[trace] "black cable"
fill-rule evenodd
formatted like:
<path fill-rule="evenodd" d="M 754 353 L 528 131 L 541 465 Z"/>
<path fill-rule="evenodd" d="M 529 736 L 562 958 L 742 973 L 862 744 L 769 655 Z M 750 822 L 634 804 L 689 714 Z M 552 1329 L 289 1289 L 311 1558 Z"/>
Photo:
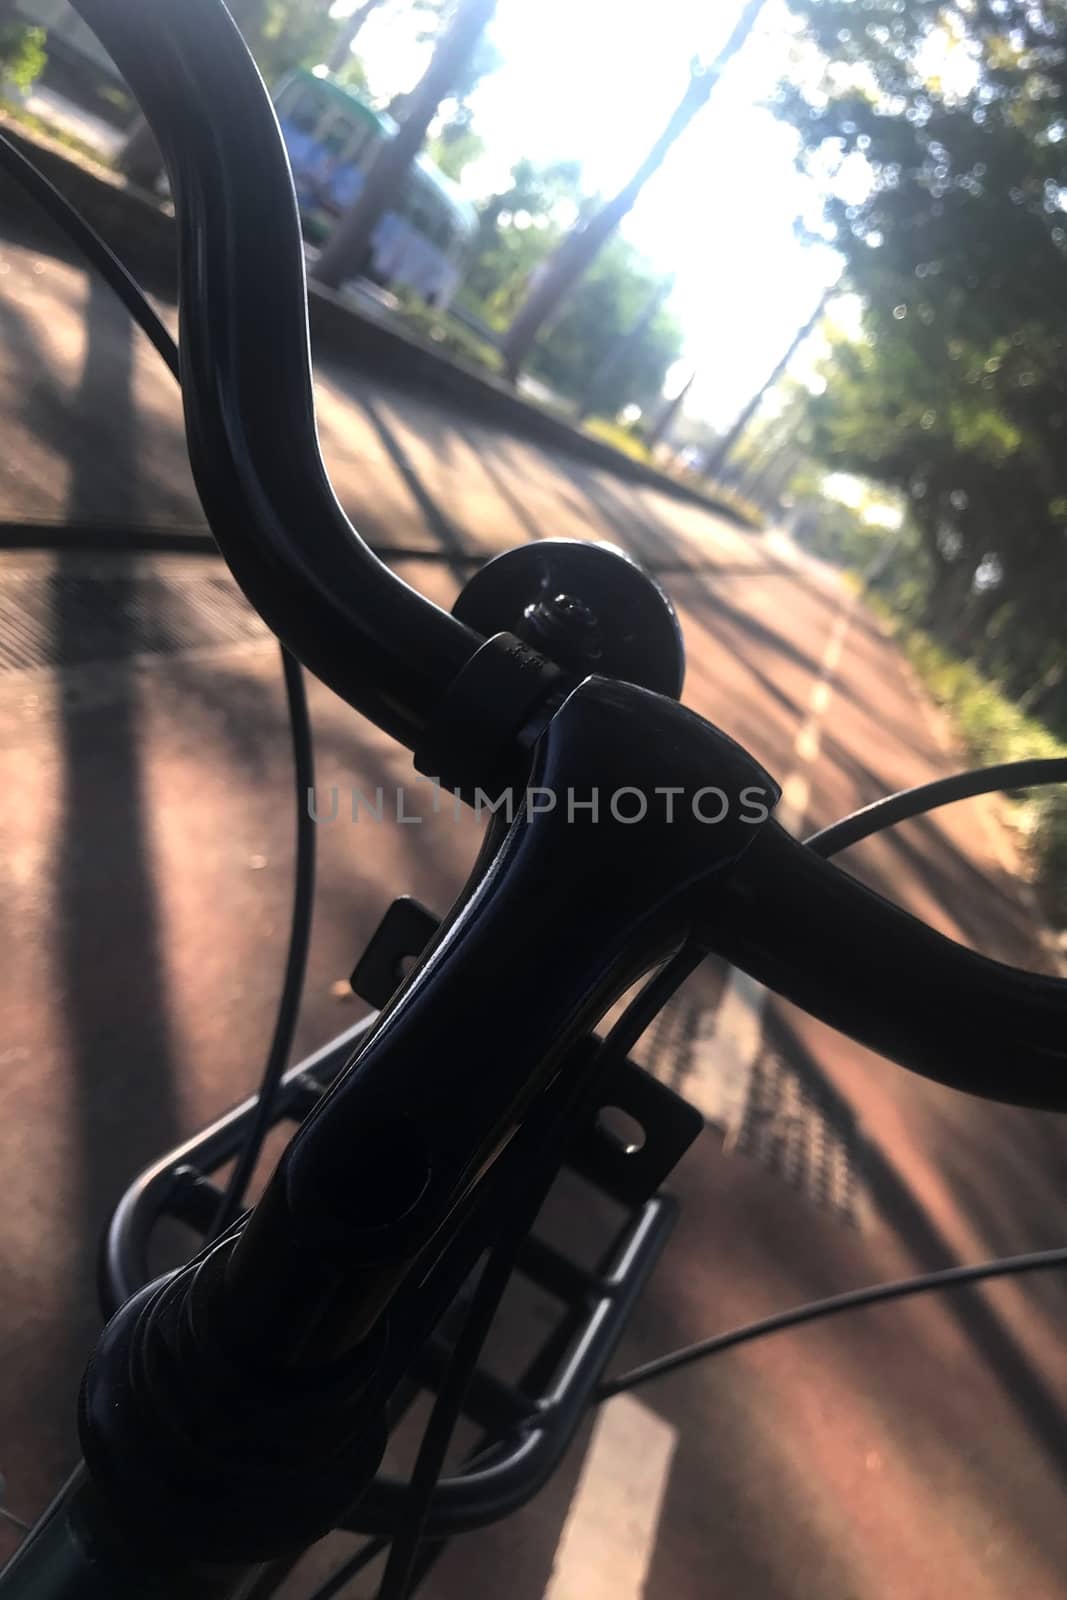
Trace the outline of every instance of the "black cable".
<path fill-rule="evenodd" d="M 277 1093 L 290 1056 L 304 984 L 311 932 L 315 882 L 315 825 L 308 799 L 314 788 L 313 740 L 302 668 L 285 648 L 280 646 L 289 708 L 296 807 L 296 853 L 290 935 L 284 977 L 271 1045 L 261 1079 L 251 1126 L 232 1170 L 212 1228 L 212 1238 L 219 1237 L 243 1209 L 245 1193 L 272 1122 Z"/>
<path fill-rule="evenodd" d="M 868 1305 L 988 1279 L 1067 1265 L 1067 1247 L 966 1266 L 960 1266 L 844 1293 L 818 1301 L 806 1303 L 690 1345 L 642 1365 L 602 1384 L 597 1399 L 604 1400 L 703 1359 L 765 1336 L 829 1316 Z M 1044 758 L 1001 764 L 956 775 L 889 796 L 811 835 L 804 843 L 826 859 L 876 832 L 946 804 L 997 790 L 1029 787 L 1067 780 L 1067 758 Z"/>
<path fill-rule="evenodd" d="M 307 799 L 314 787 L 312 736 L 302 670 L 298 662 L 280 645 L 292 741 L 297 804 L 297 839 L 292 918 L 285 973 L 271 1045 L 261 1079 L 256 1110 L 250 1134 L 234 1168 L 215 1221 L 212 1236 L 217 1237 L 241 1210 L 246 1188 L 271 1122 L 277 1087 L 291 1051 L 304 981 L 314 898 L 314 825 Z M 57 188 L 37 168 L 8 138 L 0 134 L 0 164 L 33 198 L 94 266 L 142 329 L 180 386 L 180 362 L 177 344 L 131 274 L 97 232 Z"/>
<path fill-rule="evenodd" d="M 102 238 L 58 189 L 10 139 L 0 133 L 0 165 L 26 190 L 99 272 L 151 342 L 175 378 L 180 383 L 179 354 L 177 345 L 164 324 L 131 274 Z"/>
<path fill-rule="evenodd" d="M 423 1527 L 448 1448 L 479 1355 L 513 1271 L 519 1251 L 534 1222 L 559 1167 L 566 1146 L 583 1117 L 592 1115 L 600 1089 L 613 1065 L 626 1056 L 662 1008 L 699 963 L 704 952 L 686 944 L 645 983 L 612 1028 L 598 1053 L 594 1072 L 571 1092 L 557 1111 L 534 1161 L 513 1186 L 512 1206 L 489 1253 L 422 1440 L 411 1479 L 407 1515 L 394 1540 L 377 1600 L 407 1600 Z"/>
<path fill-rule="evenodd" d="M 957 1266 L 906 1279 L 850 1291 L 818 1301 L 803 1304 L 690 1345 L 625 1372 L 600 1386 L 597 1397 L 600 1401 L 634 1389 L 655 1378 L 667 1375 L 699 1360 L 762 1337 L 832 1315 L 874 1304 L 987 1279 L 1067 1266 L 1067 1247 L 970 1265 Z"/>
<path fill-rule="evenodd" d="M 1067 757 L 1023 760 L 981 768 L 934 781 L 884 798 L 809 836 L 804 843 L 818 855 L 827 858 L 883 829 L 947 804 L 990 792 L 1038 786 L 1067 781 Z"/>

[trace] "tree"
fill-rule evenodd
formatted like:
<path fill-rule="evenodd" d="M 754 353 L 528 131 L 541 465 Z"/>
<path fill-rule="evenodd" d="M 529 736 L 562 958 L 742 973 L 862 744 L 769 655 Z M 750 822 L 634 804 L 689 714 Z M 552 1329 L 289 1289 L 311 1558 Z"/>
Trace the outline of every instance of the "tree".
<path fill-rule="evenodd" d="M 323 62 L 342 25 L 330 18 L 328 0 L 245 0 L 239 24 L 266 82 L 271 85 L 286 72 L 297 66 L 311 67 Z"/>
<path fill-rule="evenodd" d="M 662 282 L 627 240 L 618 236 L 607 245 L 569 299 L 556 322 L 531 357 L 530 370 L 560 394 L 580 405 L 589 398 L 601 414 L 611 417 L 629 403 L 646 411 L 658 401 L 667 371 L 682 352 L 682 329 L 661 297 Z M 653 295 L 661 301 L 637 341 L 630 343 L 602 380 L 594 397 L 587 394 L 591 375 L 607 364 L 607 359 L 640 319 Z"/>
<path fill-rule="evenodd" d="M 770 374 L 755 392 L 717 445 L 710 458 L 709 469 L 712 473 L 723 466 L 745 431 L 768 392 L 778 383 L 796 352 L 813 331 L 821 320 L 833 289 L 828 287 L 823 293 L 809 318 L 798 330 Z"/>
<path fill-rule="evenodd" d="M 563 240 L 553 260 L 544 269 L 515 318 L 502 345 L 509 375 L 516 380 L 542 328 L 557 314 L 562 303 L 635 204 L 645 185 L 662 165 L 668 153 L 707 102 L 724 69 L 751 32 L 764 0 L 746 0 L 734 29 L 718 57 L 708 65 L 693 62 L 687 88 L 659 138 L 627 184 L 582 225 Z"/>
<path fill-rule="evenodd" d="M 373 231 L 390 202 L 405 181 L 441 103 L 457 83 L 495 9 L 496 0 L 457 0 L 454 12 L 438 42 L 426 71 L 411 96 L 406 116 L 395 137 L 379 147 L 358 196 L 347 214 L 340 219 L 311 272 L 318 281 L 335 288 L 362 268 L 369 255 Z"/>
<path fill-rule="evenodd" d="M 658 398 L 666 371 L 681 349 L 681 332 L 666 303 L 670 284 L 654 272 L 625 238 L 612 239 L 531 361 L 531 369 L 562 396 L 611 417 L 629 402 L 645 408 Z M 478 232 L 461 293 L 464 304 L 493 330 L 505 328 L 527 290 L 530 277 L 552 253 L 570 225 L 597 203 L 582 190 L 580 165 L 575 160 L 538 165 L 524 158 L 513 166 L 510 183 L 486 201 L 480 211 Z"/>
<path fill-rule="evenodd" d="M 483 32 L 460 71 L 450 93 L 439 109 L 436 128 L 430 146 L 431 157 L 446 175 L 456 180 L 461 178 L 464 170 L 484 154 L 485 145 L 475 128 L 471 97 L 486 77 L 497 71 L 502 64 L 502 57 L 492 40 Z M 419 10 L 436 10 L 440 27 L 441 0 L 423 0 Z"/>
<path fill-rule="evenodd" d="M 331 74 L 340 74 L 348 62 L 356 38 L 371 15 L 380 8 L 385 0 L 362 0 L 346 19 L 342 21 L 338 29 L 332 46 L 326 60 L 326 64 Z"/>
<path fill-rule="evenodd" d="M 648 339 L 659 314 L 674 287 L 673 275 L 655 283 L 636 319 L 617 335 L 587 378 L 577 411 L 579 421 L 607 403 L 615 412 L 622 408 L 617 401 L 612 405 L 611 400 L 616 391 L 620 374 L 632 364 L 635 353 Z"/>
<path fill-rule="evenodd" d="M 678 393 L 665 402 L 644 435 L 646 443 L 651 451 L 668 439 L 672 434 L 677 420 L 682 413 L 697 376 L 694 369 Z"/>
<path fill-rule="evenodd" d="M 1055 670 L 1063 660 L 1062 617 L 1067 597 L 1067 368 L 1067 229 L 1064 218 L 1067 84 L 1067 4 L 1062 0 L 975 0 L 971 7 L 912 0 L 898 12 L 890 0 L 858 9 L 839 0 L 797 0 L 797 7 L 826 65 L 821 77 L 808 64 L 780 94 L 780 106 L 802 135 L 802 160 L 825 169 L 828 152 L 867 188 L 830 194 L 825 210 L 853 286 L 866 303 L 864 335 L 855 345 L 839 341 L 827 373 L 828 388 L 810 407 L 815 444 L 825 461 L 900 489 L 918 534 L 911 590 L 922 623 L 1021 697 L 1038 681 L 1050 686 L 1043 710 L 1067 727 L 1067 693 Z"/>
<path fill-rule="evenodd" d="M 9 84 L 26 91 L 39 76 L 46 64 L 46 31 L 43 27 L 28 25 L 20 20 L 4 21 L 4 12 L 0 9 L 0 83 Z"/>
<path fill-rule="evenodd" d="M 510 184 L 487 200 L 479 212 L 479 225 L 462 293 L 479 305 L 495 328 L 504 329 L 522 298 L 530 276 L 550 254 L 583 204 L 580 164 L 574 160 L 539 166 L 523 157 L 512 169 Z"/>
<path fill-rule="evenodd" d="M 431 158 L 444 174 L 457 182 L 467 167 L 479 159 L 485 152 L 485 143 L 473 127 L 471 110 L 465 107 L 450 118 L 432 139 L 428 148 Z"/>

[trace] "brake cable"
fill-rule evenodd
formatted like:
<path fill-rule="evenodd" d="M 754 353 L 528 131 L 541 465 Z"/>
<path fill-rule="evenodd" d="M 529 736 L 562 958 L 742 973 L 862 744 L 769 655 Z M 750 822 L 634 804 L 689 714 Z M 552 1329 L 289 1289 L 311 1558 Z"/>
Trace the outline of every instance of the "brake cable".
<path fill-rule="evenodd" d="M 691 1344 L 637 1366 L 602 1384 L 596 1398 L 601 1402 L 697 1362 L 749 1342 L 820 1319 L 866 1306 L 980 1281 L 1067 1266 L 1067 1246 L 967 1265 L 959 1265 L 896 1281 L 867 1286 L 816 1301 L 804 1303 Z M 922 815 L 944 805 L 990 793 L 1067 781 L 1067 756 L 1017 761 L 975 769 L 888 796 L 809 836 L 805 844 L 826 860 L 848 847 L 902 821 Z"/>

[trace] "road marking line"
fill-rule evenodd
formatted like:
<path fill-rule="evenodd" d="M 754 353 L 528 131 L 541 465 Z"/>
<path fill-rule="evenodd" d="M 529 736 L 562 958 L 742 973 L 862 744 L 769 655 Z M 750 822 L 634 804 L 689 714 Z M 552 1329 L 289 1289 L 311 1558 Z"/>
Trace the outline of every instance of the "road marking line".
<path fill-rule="evenodd" d="M 742 1123 L 751 1072 L 758 1055 L 762 1038 L 762 1014 L 767 990 L 741 969 L 731 967 L 719 1007 L 703 1014 L 694 1034 L 687 1077 L 679 1092 L 700 1111 L 708 1123 L 721 1128 L 726 1138 L 734 1138 Z"/>
<path fill-rule="evenodd" d="M 819 726 L 813 715 L 800 731 L 795 742 L 794 751 L 795 756 L 806 765 L 811 764 L 818 756 L 821 743 Z"/>
<path fill-rule="evenodd" d="M 592 1437 L 558 1545 L 553 1571 L 543 1600 L 641 1600 L 654 1551 L 661 1507 L 678 1439 L 677 1430 L 636 1399 L 621 1394 L 599 1409 Z"/>
<path fill-rule="evenodd" d="M 810 781 L 806 774 L 795 770 L 785 780 L 782 787 L 782 796 L 775 813 L 777 821 L 788 831 L 795 834 L 799 832 L 808 809 L 811 789 Z"/>
<path fill-rule="evenodd" d="M 733 1149 L 742 1127 L 750 1078 L 762 1045 L 763 1016 L 768 996 L 767 989 L 741 970 L 730 967 L 720 1006 L 701 1020 L 694 1038 L 689 1070 L 680 1092 L 701 1111 L 707 1121 L 723 1130 L 725 1150 Z M 821 722 L 832 700 L 834 676 L 839 666 L 856 602 L 853 594 L 842 604 L 828 637 L 809 701 L 809 711 L 794 740 L 793 753 L 796 764 L 782 782 L 782 796 L 775 813 L 777 821 L 790 833 L 800 834 L 810 805 L 811 783 L 808 770 L 821 750 Z"/>

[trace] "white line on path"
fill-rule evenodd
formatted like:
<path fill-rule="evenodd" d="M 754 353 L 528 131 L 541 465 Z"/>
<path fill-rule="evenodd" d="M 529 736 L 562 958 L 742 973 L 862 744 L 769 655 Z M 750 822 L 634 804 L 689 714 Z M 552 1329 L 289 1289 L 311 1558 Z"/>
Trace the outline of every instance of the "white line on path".
<path fill-rule="evenodd" d="M 552 1576 L 543 1600 L 641 1600 L 653 1554 L 661 1506 L 677 1442 L 677 1430 L 637 1400 L 622 1394 L 599 1409 L 592 1437 L 558 1545 Z"/>
<path fill-rule="evenodd" d="M 553 1572 L 543 1600 L 642 1600 L 654 1549 L 661 1507 L 677 1443 L 677 1430 L 637 1400 L 622 1394 L 598 1411 L 589 1447 L 559 1541 Z M 731 969 L 721 1005 L 704 1018 L 692 1052 L 694 1067 L 680 1091 L 733 1139 L 740 1125 L 749 1077 L 760 1050 L 766 989 L 742 971 Z M 800 832 L 811 796 L 807 770 L 820 750 L 820 722 L 828 708 L 855 601 L 848 601 L 834 620 L 809 702 L 809 712 L 793 743 L 794 766 L 783 783 L 783 795 L 776 816 L 790 832 Z"/>
<path fill-rule="evenodd" d="M 727 1149 L 740 1131 L 750 1076 L 761 1046 L 767 990 L 744 972 L 731 967 L 720 1006 L 705 1015 L 698 1027 L 691 1056 L 692 1066 L 680 1092 L 703 1113 L 707 1121 L 723 1130 Z M 799 835 L 809 806 L 811 789 L 809 771 L 821 749 L 821 725 L 832 698 L 833 684 L 852 619 L 855 597 L 851 595 L 843 604 L 830 631 L 810 698 L 808 714 L 794 739 L 793 753 L 795 764 L 782 783 L 782 798 L 774 816 L 787 831 Z"/>

